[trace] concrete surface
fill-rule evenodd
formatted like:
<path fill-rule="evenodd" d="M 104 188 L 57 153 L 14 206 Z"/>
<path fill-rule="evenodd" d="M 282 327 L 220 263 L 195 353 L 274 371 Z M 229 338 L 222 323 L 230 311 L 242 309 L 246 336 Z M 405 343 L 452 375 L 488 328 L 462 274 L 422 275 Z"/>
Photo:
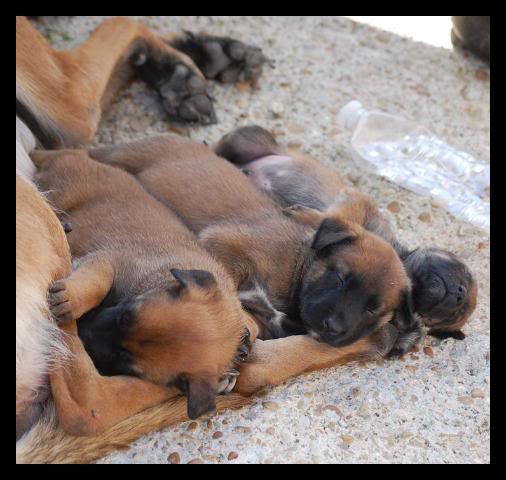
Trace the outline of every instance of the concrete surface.
<path fill-rule="evenodd" d="M 159 32 L 187 29 L 229 35 L 262 47 L 267 55 L 276 60 L 276 68 L 265 72 L 258 91 L 214 85 L 220 124 L 211 127 L 182 129 L 181 133 L 198 140 L 211 142 L 238 125 L 258 123 L 274 131 L 280 141 L 300 149 L 341 170 L 345 179 L 374 196 L 382 207 L 397 200 L 401 211 L 392 215 L 401 239 L 409 245 L 434 244 L 453 251 L 468 263 L 479 281 L 479 304 L 465 331 L 468 336 L 465 341 L 425 339 L 432 349 L 432 357 L 423 352 L 408 355 L 405 361 L 391 361 L 363 366 L 353 365 L 322 371 L 296 378 L 260 397 L 252 407 L 177 426 L 147 436 L 135 442 L 129 450 L 109 455 L 99 463 L 161 463 L 199 461 L 207 463 L 388 463 L 489 463 L 490 446 L 489 383 L 490 378 L 489 341 L 489 235 L 458 221 L 426 199 L 406 191 L 382 179 L 356 169 L 347 150 L 349 136 L 335 125 L 335 117 L 339 107 L 352 98 L 360 99 L 365 106 L 415 118 L 455 146 L 484 159 L 489 159 L 490 88 L 488 66 L 454 51 L 419 43 L 340 17 L 137 17 Z M 169 131 L 173 127 L 165 121 L 154 94 L 137 82 L 122 93 L 104 120 L 96 143 L 118 142 Z M 69 47 L 81 42 L 104 17 L 50 17 L 39 27 L 58 47 Z"/>

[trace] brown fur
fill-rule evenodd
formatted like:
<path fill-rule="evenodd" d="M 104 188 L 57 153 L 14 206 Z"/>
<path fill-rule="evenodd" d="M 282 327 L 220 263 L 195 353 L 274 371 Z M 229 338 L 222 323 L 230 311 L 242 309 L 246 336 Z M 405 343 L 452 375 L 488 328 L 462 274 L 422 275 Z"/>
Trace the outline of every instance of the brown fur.
<path fill-rule="evenodd" d="M 37 177 L 41 187 L 50 191 L 49 198 L 60 211 L 68 213 L 72 229 L 67 238 L 78 267 L 67 279 L 59 283 L 52 296 L 53 312 L 71 322 L 70 333 L 75 333 L 75 320 L 101 304 L 108 297 L 106 304 L 98 309 L 89 329 L 83 329 L 84 341 L 94 360 L 108 367 L 110 349 L 126 350 L 132 357 L 131 362 L 113 364 L 111 373 L 130 373 L 161 386 L 176 385 L 181 381 L 186 382 L 190 417 L 212 406 L 219 381 L 232 365 L 244 332 L 246 315 L 241 307 L 233 284 L 222 267 L 197 245 L 193 235 L 165 207 L 148 195 L 132 177 L 118 169 L 98 164 L 89 159 L 84 151 L 63 151 L 54 152 L 36 152 L 32 160 L 41 167 Z M 81 365 L 75 362 L 59 377 L 52 377 L 53 392 L 60 417 L 68 418 L 74 432 L 100 431 L 148 404 L 154 405 L 167 396 L 164 389 L 152 387 L 153 400 L 141 384 L 137 394 L 131 386 L 124 389 L 125 383 L 138 381 L 124 378 L 116 388 L 112 376 L 105 389 L 101 389 L 102 379 L 96 387 L 87 376 L 93 368 L 91 361 L 86 368 L 84 358 Z M 113 323 L 113 335 L 124 334 L 118 345 L 104 345 L 105 353 L 96 349 L 97 343 L 103 341 L 100 336 L 111 318 L 104 314 L 108 309 L 113 312 L 113 322 L 117 322 L 116 315 L 129 317 L 126 325 Z M 72 408 L 74 401 L 91 404 L 83 384 L 90 392 L 90 398 L 101 397 L 100 391 L 121 402 L 107 402 L 99 416 L 98 407 L 76 416 Z M 197 270 L 209 272 L 209 284 L 196 285 L 189 276 L 182 279 L 188 283 L 183 287 L 171 274 L 173 267 L 182 272 Z"/>
<path fill-rule="evenodd" d="M 102 113 L 107 107 L 117 91 L 134 73 L 130 62 L 132 54 L 141 47 L 147 45 L 160 56 L 165 55 L 176 59 L 187 65 L 198 74 L 203 76 L 189 57 L 168 45 L 165 41 L 176 35 L 170 35 L 163 39 L 155 35 L 146 27 L 140 23 L 121 17 L 113 18 L 102 23 L 93 33 L 88 41 L 70 51 L 55 51 L 25 17 L 16 15 L 16 98 L 24 104 L 36 118 L 45 134 L 38 139 L 47 147 L 73 146 L 90 143 L 95 135 Z"/>
<path fill-rule="evenodd" d="M 121 167 L 134 175 L 149 192 L 175 210 L 191 228 L 198 232 L 201 243 L 222 261 L 234 278 L 239 289 L 253 279 L 260 280 L 275 308 L 287 311 L 306 260 L 311 255 L 309 247 L 315 231 L 288 218 L 265 196 L 256 190 L 250 182 L 233 167 L 217 157 L 206 147 L 175 136 L 165 136 L 118 146 L 102 147 L 90 150 L 90 156 L 101 162 Z M 400 300 L 401 293 L 407 286 L 407 279 L 396 254 L 387 243 L 366 232 L 359 225 L 347 224 L 355 239 L 355 246 L 343 246 L 341 252 L 350 268 L 366 270 L 364 277 L 385 285 L 385 312 L 377 328 L 390 320 Z M 307 355 L 286 366 L 283 361 L 261 364 L 258 368 L 266 372 L 272 366 L 275 378 L 285 378 L 312 369 L 340 362 L 344 356 L 340 349 L 327 347 L 322 362 L 322 345 L 308 337 L 294 336 L 277 343 L 274 339 L 269 345 L 281 345 L 287 356 L 292 350 L 301 351 L 296 339 L 303 339 Z M 326 264 L 337 260 L 331 257 L 319 262 L 315 260 L 309 280 L 320 275 Z M 378 353 L 377 344 L 372 341 L 364 351 Z M 383 276 L 380 281 L 374 277 L 376 268 Z M 379 336 L 385 335 L 383 328 Z M 247 381 L 240 379 L 239 384 Z"/>
<path fill-rule="evenodd" d="M 61 336 L 49 312 L 46 301 L 47 287 L 52 282 L 66 276 L 70 271 L 70 251 L 60 222 L 37 189 L 21 177 L 16 176 L 16 423 L 17 437 L 23 433 L 37 418 L 40 411 L 40 394 L 43 390 L 50 370 L 64 361 L 67 356 Z"/>
<path fill-rule="evenodd" d="M 345 185 L 337 171 L 326 166 L 310 156 L 288 151 L 278 144 L 270 133 L 258 126 L 250 126 L 237 129 L 224 136 L 215 147 L 216 152 L 241 168 L 256 186 L 282 206 L 287 208 L 287 214 L 307 224 L 314 226 L 324 218 L 345 218 L 358 224 L 382 237 L 392 245 L 402 259 L 408 273 L 412 280 L 414 308 L 429 328 L 429 333 L 438 336 L 443 335 L 465 338 L 460 331 L 476 307 L 477 285 L 468 268 L 453 254 L 435 247 L 409 249 L 398 241 L 387 219 L 382 215 L 371 197 Z"/>

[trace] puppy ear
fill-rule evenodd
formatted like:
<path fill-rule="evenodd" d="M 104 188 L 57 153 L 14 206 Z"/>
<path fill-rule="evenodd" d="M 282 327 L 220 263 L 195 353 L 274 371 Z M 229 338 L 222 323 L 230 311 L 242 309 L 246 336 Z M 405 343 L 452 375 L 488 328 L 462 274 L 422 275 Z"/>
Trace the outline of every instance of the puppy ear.
<path fill-rule="evenodd" d="M 188 417 L 193 420 L 204 414 L 215 410 L 216 406 L 215 400 L 216 390 L 208 381 L 198 378 L 190 378 L 188 381 L 187 392 L 186 390 L 187 398 L 187 409 Z"/>
<path fill-rule="evenodd" d="M 316 229 L 322 222 L 325 218 L 324 213 L 319 210 L 301 205 L 297 204 L 285 208 L 281 210 L 284 215 L 293 219 L 299 223 L 310 226 Z"/>
<path fill-rule="evenodd" d="M 338 244 L 346 241 L 350 241 L 356 239 L 358 235 L 345 220 L 335 219 L 326 218 L 320 225 L 315 235 L 311 248 L 317 251 L 317 252 L 331 245 Z"/>
<path fill-rule="evenodd" d="M 279 154 L 281 149 L 270 132 L 258 126 L 253 125 L 239 128 L 229 133 L 222 138 L 214 148 L 215 153 L 233 163 L 239 165 L 243 165 L 264 156 L 275 154 Z"/>
<path fill-rule="evenodd" d="M 191 270 L 171 269 L 170 271 L 174 277 L 179 283 L 182 288 L 187 288 L 189 284 L 194 284 L 202 288 L 211 288 L 217 284 L 216 280 L 214 276 L 211 272 L 203 270 Z"/>

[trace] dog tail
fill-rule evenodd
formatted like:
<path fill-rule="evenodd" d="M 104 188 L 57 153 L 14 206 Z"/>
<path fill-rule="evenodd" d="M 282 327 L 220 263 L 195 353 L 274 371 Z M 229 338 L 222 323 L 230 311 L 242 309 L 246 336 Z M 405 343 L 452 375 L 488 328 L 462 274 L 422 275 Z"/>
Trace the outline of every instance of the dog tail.
<path fill-rule="evenodd" d="M 74 463 L 91 463 L 103 457 L 112 451 L 127 448 L 131 442 L 145 434 L 162 429 L 170 425 L 188 420 L 187 413 L 186 398 L 178 397 L 169 400 L 160 405 L 141 412 L 123 421 L 99 435 L 91 437 L 76 437 L 68 435 L 59 428 L 54 404 L 49 405 L 42 419 L 16 443 L 16 463 L 42 464 L 49 463 L 65 464 Z M 252 399 L 236 394 L 217 397 L 217 412 L 230 408 L 235 409 L 252 403 Z"/>

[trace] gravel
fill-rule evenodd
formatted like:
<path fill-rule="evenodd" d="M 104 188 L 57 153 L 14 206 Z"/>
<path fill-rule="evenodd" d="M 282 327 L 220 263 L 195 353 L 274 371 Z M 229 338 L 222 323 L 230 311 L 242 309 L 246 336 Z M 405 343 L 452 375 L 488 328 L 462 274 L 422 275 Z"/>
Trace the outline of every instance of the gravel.
<path fill-rule="evenodd" d="M 335 119 L 339 108 L 350 99 L 359 99 L 367 108 L 383 110 L 419 120 L 451 144 L 482 159 L 490 160 L 490 83 L 488 66 L 464 54 L 416 42 L 340 17 L 291 16 L 279 17 L 137 17 L 158 33 L 184 29 L 231 36 L 260 46 L 276 63 L 275 69 L 267 68 L 257 91 L 245 86 L 213 86 L 219 123 L 211 127 L 186 127 L 166 123 L 155 94 L 139 83 L 134 83 L 121 93 L 101 124 L 96 143 L 120 142 L 171 131 L 210 143 L 237 126 L 257 123 L 275 132 L 279 141 L 308 153 L 342 172 L 344 180 L 373 195 L 396 226 L 400 238 L 410 246 L 433 244 L 450 250 L 467 262 L 479 281 L 478 307 L 465 329 L 465 341 L 425 339 L 420 354 L 406 356 L 404 361 L 386 361 L 365 365 L 353 365 L 320 371 L 293 379 L 258 398 L 254 406 L 214 416 L 212 422 L 202 421 L 181 424 L 138 440 L 128 450 L 108 455 L 98 463 L 488 463 L 490 459 L 490 364 L 489 355 L 490 238 L 484 232 L 458 221 L 434 203 L 355 167 L 348 151 L 349 135 L 338 128 Z M 56 47 L 69 48 L 83 41 L 92 29 L 106 17 L 48 17 L 38 27 Z"/>

